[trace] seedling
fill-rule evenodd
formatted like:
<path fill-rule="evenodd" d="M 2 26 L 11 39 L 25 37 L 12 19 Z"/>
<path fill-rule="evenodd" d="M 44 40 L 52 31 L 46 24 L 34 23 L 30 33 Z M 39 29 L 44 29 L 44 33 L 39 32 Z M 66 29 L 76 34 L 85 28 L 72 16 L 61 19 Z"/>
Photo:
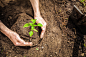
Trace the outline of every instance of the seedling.
<path fill-rule="evenodd" d="M 86 0 L 82 0 L 79 2 L 83 2 L 82 3 Z"/>
<path fill-rule="evenodd" d="M 37 47 L 36 50 L 39 50 Z"/>
<path fill-rule="evenodd" d="M 3 51 L 2 49 L 1 54 Z"/>
<path fill-rule="evenodd" d="M 85 43 L 84 46 L 86 47 Z"/>
<path fill-rule="evenodd" d="M 29 54 L 32 55 L 34 54 Z"/>
<path fill-rule="evenodd" d="M 26 57 L 25 55 L 24 57 Z"/>
<path fill-rule="evenodd" d="M 58 11 L 61 12 L 61 9 Z"/>
<path fill-rule="evenodd" d="M 38 25 L 35 24 L 37 19 L 31 19 L 32 23 L 31 22 L 27 23 L 23 26 L 24 27 L 22 28 L 31 26 L 31 31 L 29 32 L 30 38 L 33 34 L 33 31 L 39 32 L 35 29 L 35 25 L 36 26 L 42 27 L 43 25 L 40 23 L 36 24 Z"/>
<path fill-rule="evenodd" d="M 86 5 L 85 0 L 81 0 L 80 2 L 85 6 Z"/>

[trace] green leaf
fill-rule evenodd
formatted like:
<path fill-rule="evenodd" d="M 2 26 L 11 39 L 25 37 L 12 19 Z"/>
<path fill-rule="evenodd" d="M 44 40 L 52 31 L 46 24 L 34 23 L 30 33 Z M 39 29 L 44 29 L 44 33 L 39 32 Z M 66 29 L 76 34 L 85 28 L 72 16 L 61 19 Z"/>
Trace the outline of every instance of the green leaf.
<path fill-rule="evenodd" d="M 85 4 L 84 5 L 85 7 Z"/>
<path fill-rule="evenodd" d="M 3 51 L 2 49 L 1 54 Z"/>
<path fill-rule="evenodd" d="M 79 2 L 84 2 L 82 0 Z"/>
<path fill-rule="evenodd" d="M 36 23 L 36 20 L 38 19 L 32 19 L 30 20 L 34 23 Z"/>
<path fill-rule="evenodd" d="M 36 25 L 34 24 L 34 26 L 38 26 Z"/>
<path fill-rule="evenodd" d="M 29 32 L 30 38 L 33 34 L 33 31 L 31 31 Z"/>
<path fill-rule="evenodd" d="M 37 26 L 41 27 L 44 26 L 40 23 L 38 23 Z"/>
<path fill-rule="evenodd" d="M 31 29 L 32 31 L 34 28 L 34 26 L 32 26 Z"/>
<path fill-rule="evenodd" d="M 32 25 L 33 27 L 33 23 L 29 23 L 31 27 Z"/>
<path fill-rule="evenodd" d="M 85 0 L 82 1 L 84 2 Z"/>
<path fill-rule="evenodd" d="M 85 43 L 84 46 L 86 47 Z"/>
<path fill-rule="evenodd" d="M 86 0 L 82 0 L 79 2 L 84 2 Z"/>
<path fill-rule="evenodd" d="M 34 31 L 38 32 L 35 28 Z"/>
<path fill-rule="evenodd" d="M 27 22 L 23 27 L 23 28 L 26 27 L 30 26 Z"/>
<path fill-rule="evenodd" d="M 39 50 L 37 47 L 36 50 Z"/>

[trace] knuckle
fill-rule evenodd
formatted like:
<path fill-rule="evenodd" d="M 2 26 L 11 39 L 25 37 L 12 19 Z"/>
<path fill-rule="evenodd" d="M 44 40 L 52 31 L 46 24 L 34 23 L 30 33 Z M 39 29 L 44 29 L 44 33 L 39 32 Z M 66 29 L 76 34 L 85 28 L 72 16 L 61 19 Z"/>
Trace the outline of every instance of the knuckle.
<path fill-rule="evenodd" d="M 14 43 L 15 46 L 18 46 L 18 43 Z"/>

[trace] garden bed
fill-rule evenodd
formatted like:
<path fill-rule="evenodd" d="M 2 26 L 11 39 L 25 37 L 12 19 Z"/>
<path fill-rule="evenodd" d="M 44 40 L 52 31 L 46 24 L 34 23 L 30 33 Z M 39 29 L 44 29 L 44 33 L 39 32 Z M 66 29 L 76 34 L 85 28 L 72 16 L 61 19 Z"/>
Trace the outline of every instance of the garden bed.
<path fill-rule="evenodd" d="M 41 42 L 38 44 L 39 37 L 39 31 L 38 33 L 34 32 L 35 33 L 32 37 L 32 41 L 36 44 L 37 43 L 38 45 L 33 47 L 22 47 L 14 46 L 12 42 L 4 35 L 0 32 L 0 57 L 84 57 L 86 56 L 86 52 L 85 49 L 86 49 L 83 45 L 83 43 L 86 43 L 84 38 L 86 38 L 73 23 L 70 19 L 70 16 L 73 10 L 73 5 L 76 5 L 85 15 L 86 13 L 86 6 L 83 6 L 83 5 L 80 1 L 76 0 L 45 0 L 47 1 L 43 0 L 40 0 L 40 4 L 39 4 L 42 17 L 43 17 L 47 24 L 46 32 L 45 33 L 44 37 Z M 29 22 L 30 19 L 33 19 L 33 11 L 30 1 L 26 0 L 1 0 L 0 3 L 0 19 L 2 19 L 2 21 L 7 27 L 16 32 L 20 35 L 20 37 L 26 41 L 30 41 L 29 32 L 29 28 L 23 28 L 23 25 L 28 22 Z M 38 27 L 36 28 L 40 31 Z"/>

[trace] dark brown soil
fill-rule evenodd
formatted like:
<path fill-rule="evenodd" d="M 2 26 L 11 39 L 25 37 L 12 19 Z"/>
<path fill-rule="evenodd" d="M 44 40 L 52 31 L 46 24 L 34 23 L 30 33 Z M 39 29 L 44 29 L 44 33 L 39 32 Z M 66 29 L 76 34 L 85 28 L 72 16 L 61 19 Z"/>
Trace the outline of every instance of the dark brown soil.
<path fill-rule="evenodd" d="M 70 19 L 71 19 L 70 17 L 73 10 L 73 5 L 76 5 L 85 15 L 86 13 L 86 6 L 82 6 L 84 5 L 78 0 L 40 0 L 40 8 L 41 14 L 45 21 L 46 21 L 47 25 L 46 31 L 44 37 L 40 43 L 39 44 L 40 37 L 39 39 L 39 35 L 41 31 L 39 27 L 36 27 L 36 29 L 40 32 L 34 32 L 34 35 L 31 37 L 29 37 L 30 26 L 29 28 L 23 28 L 23 26 L 25 23 L 32 22 L 29 20 L 33 19 L 33 14 L 34 16 L 33 10 L 31 4 L 29 0 L 0 0 L 0 18 L 5 25 L 12 30 L 16 32 L 20 35 L 20 37 L 26 41 L 31 41 L 37 46 L 29 47 L 20 47 L 14 46 L 12 42 L 4 35 L 0 32 L 0 57 L 86 57 L 86 53 L 85 49 L 86 49 L 83 45 L 84 44 L 86 40 L 83 38 L 86 38 L 86 36 L 81 33 L 80 31 L 73 23 Z M 37 47 L 40 50 L 36 50 Z"/>

